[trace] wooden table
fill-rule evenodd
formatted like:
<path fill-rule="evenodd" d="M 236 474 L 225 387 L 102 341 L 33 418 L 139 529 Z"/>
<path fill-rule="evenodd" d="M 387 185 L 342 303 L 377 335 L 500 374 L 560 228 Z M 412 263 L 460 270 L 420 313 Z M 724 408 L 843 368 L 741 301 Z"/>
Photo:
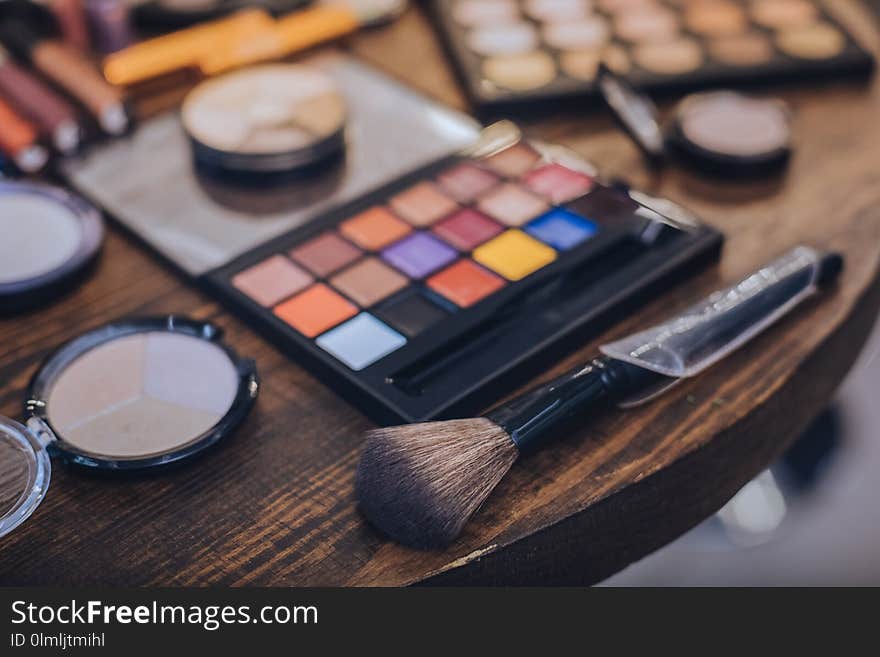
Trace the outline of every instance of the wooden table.
<path fill-rule="evenodd" d="M 441 584 L 589 584 L 603 578 L 670 541 L 717 510 L 740 487 L 773 461 L 827 402 L 858 353 L 880 307 L 880 84 L 843 81 L 773 89 L 794 106 L 797 149 L 787 174 L 779 180 L 752 184 L 711 182 L 674 168 L 652 175 L 634 148 L 602 112 L 548 119 L 526 125 L 529 134 L 564 143 L 601 165 L 607 174 L 626 176 L 636 185 L 687 204 L 729 236 L 720 266 L 667 294 L 601 338 L 619 335 L 661 318 L 714 287 L 730 281 L 800 241 L 840 249 L 848 264 L 839 286 L 704 375 L 638 411 L 608 416 L 539 454 L 519 462 L 456 543 L 444 552 L 418 552 L 389 543 L 365 523 L 356 509 L 352 483 L 363 432 L 371 426 L 364 417 L 225 311 L 165 268 L 153 257 L 112 229 L 97 273 L 82 287 L 61 302 L 27 315 L 0 321 L 0 413 L 19 418 L 26 382 L 42 358 L 58 343 L 105 322 L 129 314 L 185 313 L 222 324 L 236 349 L 256 358 L 265 385 L 256 410 L 239 432 L 201 460 L 165 475 L 130 479 L 102 479 L 55 464 L 50 492 L 31 520 L 0 542 L 0 584 L 234 585 L 395 585 L 427 582 Z M 431 29 L 415 8 L 393 26 L 352 38 L 344 47 L 446 103 L 465 106 Z M 872 49 L 878 44 L 871 20 L 847 5 Z M 554 373 L 593 353 L 594 343 L 557 365 Z"/>

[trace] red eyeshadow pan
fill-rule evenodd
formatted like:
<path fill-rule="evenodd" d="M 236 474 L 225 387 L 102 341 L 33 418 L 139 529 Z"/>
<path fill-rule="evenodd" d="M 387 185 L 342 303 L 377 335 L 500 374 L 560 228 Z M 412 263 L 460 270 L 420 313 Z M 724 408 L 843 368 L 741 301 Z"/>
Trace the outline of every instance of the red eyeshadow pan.
<path fill-rule="evenodd" d="M 485 215 L 471 208 L 465 208 L 435 225 L 433 231 L 444 240 L 461 251 L 469 251 L 503 231 L 503 227 Z"/>
<path fill-rule="evenodd" d="M 488 190 L 499 182 L 499 178 L 491 172 L 468 163 L 463 163 L 445 172 L 438 177 L 438 181 L 443 189 L 459 202 L 466 203 L 470 202 Z"/>
<path fill-rule="evenodd" d="M 591 177 L 556 163 L 552 163 L 530 172 L 524 179 L 524 184 L 533 191 L 549 199 L 556 204 L 567 202 L 579 197 L 589 191 L 593 185 L 593 181 Z"/>
<path fill-rule="evenodd" d="M 432 289 L 461 307 L 468 307 L 476 303 L 504 286 L 505 282 L 499 277 L 489 272 L 468 259 L 463 259 L 431 277 L 427 281 L 427 285 Z"/>

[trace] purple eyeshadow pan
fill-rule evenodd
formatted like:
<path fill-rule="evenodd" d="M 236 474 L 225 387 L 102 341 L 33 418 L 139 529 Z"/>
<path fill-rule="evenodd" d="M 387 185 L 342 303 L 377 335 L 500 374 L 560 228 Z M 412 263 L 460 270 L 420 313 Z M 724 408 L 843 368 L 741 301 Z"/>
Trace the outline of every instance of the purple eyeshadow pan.
<path fill-rule="evenodd" d="M 456 251 L 438 239 L 424 232 L 417 232 L 386 249 L 382 253 L 382 258 L 412 278 L 422 278 L 452 261 L 458 256 Z"/>

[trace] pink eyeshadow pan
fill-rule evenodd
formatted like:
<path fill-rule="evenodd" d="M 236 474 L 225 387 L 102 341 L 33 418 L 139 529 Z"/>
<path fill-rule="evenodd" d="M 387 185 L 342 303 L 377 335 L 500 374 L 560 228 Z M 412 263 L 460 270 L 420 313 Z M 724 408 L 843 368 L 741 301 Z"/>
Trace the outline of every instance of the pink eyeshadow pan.
<path fill-rule="evenodd" d="M 308 273 L 285 257 L 280 255 L 275 255 L 237 274 L 232 280 L 233 285 L 240 291 L 262 306 L 271 306 L 305 288 L 313 282 L 313 277 Z"/>
<path fill-rule="evenodd" d="M 558 164 L 554 163 L 539 168 L 529 173 L 523 180 L 524 184 L 533 191 L 547 198 L 556 204 L 567 202 L 581 196 L 590 190 L 593 185 L 593 180 L 588 176 Z"/>
<path fill-rule="evenodd" d="M 498 177 L 491 172 L 468 163 L 463 163 L 438 176 L 438 181 L 444 190 L 461 203 L 468 203 L 487 191 L 499 182 Z"/>
<path fill-rule="evenodd" d="M 335 233 L 327 232 L 306 242 L 295 248 L 290 253 L 291 257 L 298 263 L 305 267 L 317 276 L 325 276 L 341 268 L 357 259 L 361 253 L 359 249 Z"/>
<path fill-rule="evenodd" d="M 547 211 L 549 207 L 548 202 L 515 184 L 507 183 L 496 188 L 488 194 L 480 199 L 477 207 L 484 213 L 508 226 L 519 226 Z"/>
<path fill-rule="evenodd" d="M 502 231 L 503 227 L 485 215 L 471 208 L 465 208 L 436 224 L 433 229 L 434 233 L 456 248 L 462 251 L 469 251 Z"/>
<path fill-rule="evenodd" d="M 424 227 L 453 212 L 459 207 L 455 200 L 444 194 L 433 182 L 423 181 L 403 191 L 391 198 L 389 204 L 396 214 L 405 219 L 415 226 Z"/>

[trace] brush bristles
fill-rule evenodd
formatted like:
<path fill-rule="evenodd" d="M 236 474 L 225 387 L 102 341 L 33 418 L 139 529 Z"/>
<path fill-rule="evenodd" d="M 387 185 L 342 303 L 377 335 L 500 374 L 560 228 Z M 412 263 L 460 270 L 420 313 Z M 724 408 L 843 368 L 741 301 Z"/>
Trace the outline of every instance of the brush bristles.
<path fill-rule="evenodd" d="M 368 433 L 357 473 L 357 492 L 363 512 L 372 523 L 395 540 L 412 547 L 427 548 L 442 547 L 456 538 L 469 518 L 480 506 L 514 463 L 519 453 L 508 434 L 488 419 L 477 418 L 408 425 L 374 430 Z"/>

